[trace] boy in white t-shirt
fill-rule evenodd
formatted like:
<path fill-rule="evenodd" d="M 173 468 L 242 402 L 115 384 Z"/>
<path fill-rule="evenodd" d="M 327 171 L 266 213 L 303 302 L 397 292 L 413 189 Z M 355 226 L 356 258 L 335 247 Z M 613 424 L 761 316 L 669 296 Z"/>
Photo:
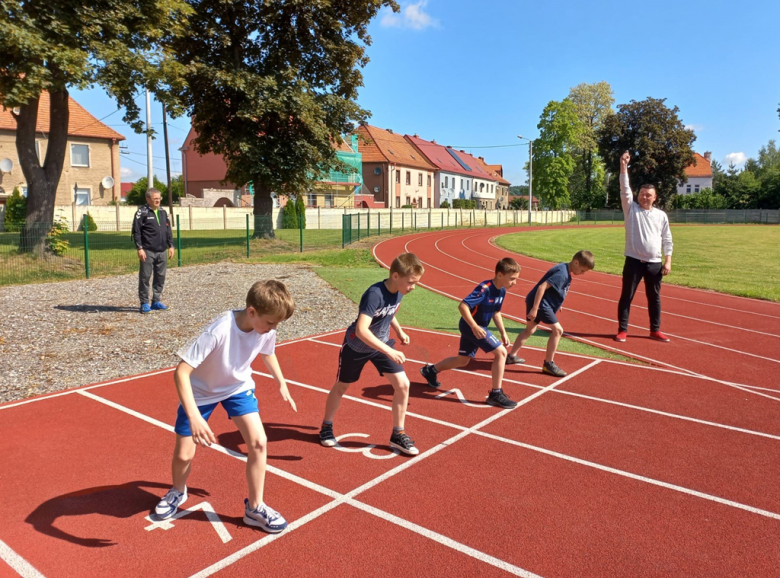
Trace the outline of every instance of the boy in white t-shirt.
<path fill-rule="evenodd" d="M 251 366 L 252 361 L 259 355 L 279 386 L 282 397 L 297 411 L 275 355 L 276 328 L 279 323 L 290 318 L 294 312 L 295 304 L 285 285 L 277 280 L 257 281 L 248 292 L 245 309 L 226 312 L 208 327 L 189 348 L 178 353 L 182 360 L 175 370 L 174 379 L 180 401 L 175 427 L 176 441 L 172 464 L 173 486 L 154 509 L 157 519 L 171 518 L 188 497 L 186 485 L 197 445 L 210 445 L 217 441 L 207 421 L 215 408 L 220 402 L 239 430 L 247 446 L 247 476 L 249 497 L 245 501 L 244 522 L 272 533 L 282 532 L 287 526 L 285 519 L 263 502 L 267 439 L 259 414 Z"/>

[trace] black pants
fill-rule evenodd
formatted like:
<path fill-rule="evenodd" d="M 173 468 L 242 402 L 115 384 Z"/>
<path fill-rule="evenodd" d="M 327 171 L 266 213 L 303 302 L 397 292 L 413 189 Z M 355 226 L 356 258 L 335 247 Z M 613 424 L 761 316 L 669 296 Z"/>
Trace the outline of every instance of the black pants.
<path fill-rule="evenodd" d="M 662 271 L 663 263 L 648 263 L 626 256 L 622 277 L 622 291 L 618 306 L 619 331 L 627 331 L 631 304 L 640 281 L 644 279 L 647 298 L 651 332 L 660 330 L 661 312 L 660 290 L 663 276 Z"/>
<path fill-rule="evenodd" d="M 146 261 L 140 262 L 139 273 L 139 298 L 141 304 L 149 303 L 149 283 L 152 277 L 152 272 L 154 275 L 152 286 L 152 302 L 157 302 L 161 300 L 166 275 L 167 263 L 167 251 L 157 252 L 146 250 Z"/>

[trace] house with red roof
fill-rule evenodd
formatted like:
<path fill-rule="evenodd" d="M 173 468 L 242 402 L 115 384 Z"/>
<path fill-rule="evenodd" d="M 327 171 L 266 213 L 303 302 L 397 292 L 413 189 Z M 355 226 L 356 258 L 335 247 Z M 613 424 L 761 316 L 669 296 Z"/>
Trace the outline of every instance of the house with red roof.
<path fill-rule="evenodd" d="M 492 164 L 487 164 L 484 158 L 480 156 L 477 159 L 488 173 L 492 175 L 496 178 L 496 208 L 507 208 L 510 200 L 509 190 L 511 183 L 503 177 L 503 166 L 500 164 L 490 165 Z"/>
<path fill-rule="evenodd" d="M 437 168 L 429 162 L 424 155 L 402 135 L 394 133 L 391 129 L 383 129 L 368 125 L 361 125 L 358 130 L 358 147 L 362 157 L 362 166 L 363 182 L 365 188 L 372 192 L 376 201 L 383 202 L 385 207 L 399 208 L 408 205 L 420 208 L 434 208 L 435 200 L 433 181 Z"/>
<path fill-rule="evenodd" d="M 126 138 L 101 122 L 69 96 L 69 114 L 67 147 L 62 171 L 56 191 L 55 205 L 106 205 L 113 201 L 119 202 L 121 198 L 120 187 L 120 158 L 119 143 Z M 27 192 L 27 183 L 17 156 L 16 144 L 17 116 L 18 110 L 0 107 L 0 160 L 8 159 L 12 166 L 10 172 L 0 173 L 0 205 L 4 203 L 17 187 L 24 196 Z M 48 143 L 50 108 L 49 93 L 44 91 L 40 94 L 35 145 L 40 162 L 44 162 Z"/>
<path fill-rule="evenodd" d="M 688 194 L 697 193 L 707 188 L 713 189 L 713 176 L 711 164 L 711 152 L 705 152 L 704 155 L 698 153 L 694 153 L 694 161 L 684 170 L 688 179 L 686 183 L 678 183 L 677 190 L 677 194 L 683 195 Z"/>

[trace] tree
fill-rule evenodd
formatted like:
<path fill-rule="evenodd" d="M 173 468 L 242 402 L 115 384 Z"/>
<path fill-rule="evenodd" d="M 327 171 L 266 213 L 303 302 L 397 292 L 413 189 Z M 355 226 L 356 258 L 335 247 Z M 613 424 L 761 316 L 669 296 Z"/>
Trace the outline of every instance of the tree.
<path fill-rule="evenodd" d="M 648 98 L 642 101 L 632 101 L 628 104 L 619 105 L 617 113 L 606 117 L 599 135 L 599 152 L 604 159 L 608 171 L 618 174 L 620 156 L 627 150 L 632 156 L 630 168 L 631 178 L 636 188 L 643 183 L 653 184 L 657 191 L 660 205 L 664 206 L 669 203 L 676 192 L 678 182 L 688 182 L 684 169 L 694 161 L 691 147 L 696 138 L 692 130 L 686 129 L 677 114 L 680 110 L 676 106 L 671 109 L 664 104 L 665 99 Z M 610 198 L 618 203 L 618 179 L 610 179 Z"/>
<path fill-rule="evenodd" d="M 509 205 L 511 209 L 516 210 L 525 210 L 528 206 L 528 202 L 527 198 L 518 196 L 510 197 L 510 201 Z"/>
<path fill-rule="evenodd" d="M 140 177 L 127 194 L 125 201 L 127 205 L 142 205 L 146 204 L 146 200 L 145 196 L 148 188 L 148 182 L 147 177 Z M 158 180 L 155 174 L 153 178 L 154 188 L 159 190 L 164 201 L 167 201 L 167 185 L 159 180 Z M 177 202 L 179 198 L 175 185 L 175 181 L 172 181 L 173 202 Z"/>
<path fill-rule="evenodd" d="M 568 185 L 576 163 L 572 155 L 582 132 L 582 125 L 577 116 L 574 105 L 569 99 L 561 101 L 550 101 L 545 108 L 538 125 L 540 136 L 534 142 L 533 171 L 533 188 L 535 195 L 541 199 L 547 207 L 556 210 L 570 203 Z"/>
<path fill-rule="evenodd" d="M 0 52 L 3 56 L 0 72 L 0 104 L 8 108 L 19 107 L 16 117 L 16 145 L 19 161 L 28 186 L 26 224 L 20 246 L 25 251 L 43 251 L 45 238 L 53 222 L 55 197 L 65 158 L 69 118 L 69 89 L 99 85 L 117 100 L 118 105 L 127 109 L 124 118 L 137 131 L 143 130 L 135 100 L 139 86 L 149 86 L 160 100 L 168 100 L 173 113 L 179 109 L 169 94 L 181 91 L 176 84 L 179 68 L 170 59 L 170 55 L 160 49 L 160 44 L 184 30 L 189 9 L 185 0 L 96 0 L 86 3 L 63 0 L 5 0 L 0 18 Z M 40 101 L 45 91 L 50 104 L 47 154 L 42 165 L 34 148 Z"/>
<path fill-rule="evenodd" d="M 4 221 L 4 230 L 7 232 L 19 232 L 24 228 L 27 203 L 27 200 L 16 187 L 13 192 L 6 202 L 6 207 Z"/>
<path fill-rule="evenodd" d="M 450 208 L 450 204 L 448 200 L 446 199 L 440 202 L 440 208 L 444 209 L 448 209 Z"/>
<path fill-rule="evenodd" d="M 727 200 L 721 195 L 715 194 L 711 188 L 706 188 L 698 193 L 686 194 L 684 195 L 678 194 L 674 196 L 672 203 L 673 208 L 678 209 L 723 209 L 727 208 Z"/>
<path fill-rule="evenodd" d="M 364 48 L 371 42 L 366 26 L 384 5 L 399 10 L 394 0 L 352 0 L 348 2 L 292 2 L 285 0 L 239 0 L 228 2 L 189 0 L 194 13 L 190 17 L 188 35 L 174 40 L 169 46 L 186 70 L 187 89 L 182 96 L 182 103 L 192 118 L 193 129 L 199 134 L 193 144 L 200 154 L 211 152 L 222 156 L 227 164 L 226 179 L 239 187 L 251 181 L 254 188 L 255 235 L 273 235 L 270 216 L 273 208 L 271 193 L 292 194 L 310 189 L 321 173 L 340 166 L 333 146 L 368 117 L 368 112 L 356 104 L 358 89 L 364 82 L 360 70 L 368 61 Z"/>
<path fill-rule="evenodd" d="M 598 136 L 603 126 L 605 118 L 615 113 L 612 109 L 614 102 L 613 92 L 609 83 L 603 81 L 591 84 L 582 83 L 570 89 L 568 98 L 574 105 L 577 116 L 581 123 L 582 128 L 577 146 L 578 167 L 577 172 L 584 177 L 584 194 L 577 190 L 577 198 L 592 206 L 580 208 L 595 208 L 594 199 L 603 197 L 602 191 L 593 191 L 594 183 L 603 190 L 603 177 L 604 169 L 603 164 L 598 156 Z"/>
<path fill-rule="evenodd" d="M 294 201 L 288 198 L 288 199 L 283 209 L 282 220 L 282 229 L 299 229 L 299 224 L 298 217 Z"/>
<path fill-rule="evenodd" d="M 295 210 L 297 217 L 299 227 L 305 229 L 306 227 L 306 205 L 303 198 L 303 194 L 297 194 L 295 201 Z"/>

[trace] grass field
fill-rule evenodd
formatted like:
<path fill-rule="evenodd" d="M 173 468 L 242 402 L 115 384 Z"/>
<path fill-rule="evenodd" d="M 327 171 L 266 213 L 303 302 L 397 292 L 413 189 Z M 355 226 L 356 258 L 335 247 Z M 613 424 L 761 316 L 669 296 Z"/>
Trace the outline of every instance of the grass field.
<path fill-rule="evenodd" d="M 460 318 L 457 307 L 457 303 L 450 299 L 423 288 L 418 288 L 403 299 L 403 306 L 398 315 L 399 322 L 403 325 L 451 333 L 459 333 L 458 324 Z M 359 268 L 327 267 L 316 268 L 315 271 L 324 279 L 354 302 L 358 303 L 363 293 L 370 285 L 386 278 L 388 272 L 375 264 L 373 267 Z M 626 360 L 624 357 L 584 344 L 564 338 L 560 342 L 558 350 L 603 358 Z M 527 346 L 546 347 L 548 333 L 540 330 L 527 342 Z M 525 326 L 505 318 L 505 326 L 512 341 Z"/>
<path fill-rule="evenodd" d="M 674 247 L 672 271 L 664 282 L 692 287 L 709 289 L 731 294 L 780 302 L 780 227 L 769 225 L 718 225 L 698 226 L 672 225 Z M 590 250 L 595 256 L 597 270 L 620 275 L 623 267 L 624 229 L 620 227 L 547 230 L 507 235 L 498 238 L 496 244 L 511 251 L 554 262 L 568 261 L 575 252 L 582 249 Z"/>

